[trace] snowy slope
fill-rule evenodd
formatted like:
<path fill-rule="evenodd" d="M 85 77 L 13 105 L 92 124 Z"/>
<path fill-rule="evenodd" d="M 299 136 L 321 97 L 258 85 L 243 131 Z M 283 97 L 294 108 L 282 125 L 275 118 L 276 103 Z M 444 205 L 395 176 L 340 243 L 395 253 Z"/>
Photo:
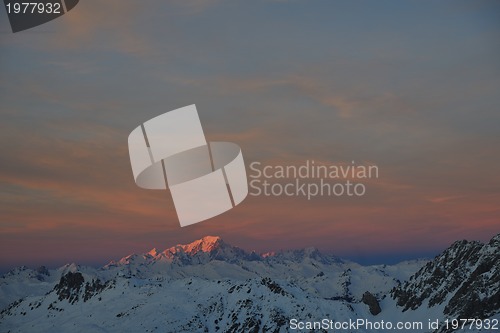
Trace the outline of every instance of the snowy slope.
<path fill-rule="evenodd" d="M 145 254 L 127 256 L 98 269 L 70 264 L 56 270 L 19 268 L 8 273 L 0 279 L 1 312 L 0 317 L 0 332 L 289 332 L 306 332 L 310 330 L 290 330 L 290 320 L 317 321 L 326 318 L 339 322 L 364 318 L 374 321 L 421 321 L 427 323 L 429 319 L 456 318 L 456 300 L 466 304 L 469 299 L 460 288 L 477 289 L 477 296 L 489 300 L 484 313 L 475 313 L 477 317 L 498 316 L 500 306 L 495 301 L 499 291 L 498 248 L 498 236 L 486 245 L 473 242 L 456 243 L 432 261 L 416 260 L 393 265 L 363 266 L 330 255 L 326 255 L 313 248 L 262 256 L 231 246 L 218 237 L 208 236 L 187 245 L 177 245 L 161 252 L 155 249 Z M 446 277 L 435 280 L 437 266 Z M 385 331 L 361 327 L 356 332 Z M 430 304 L 431 299 L 439 299 L 440 303 Z M 422 332 L 432 332 L 425 327 Z"/>

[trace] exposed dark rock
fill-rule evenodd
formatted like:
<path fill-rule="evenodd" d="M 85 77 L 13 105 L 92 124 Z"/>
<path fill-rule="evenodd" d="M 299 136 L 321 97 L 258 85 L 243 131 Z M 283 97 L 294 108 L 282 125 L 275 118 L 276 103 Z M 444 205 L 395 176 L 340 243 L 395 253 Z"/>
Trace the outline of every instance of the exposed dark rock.
<path fill-rule="evenodd" d="M 60 301 L 67 299 L 69 303 L 74 304 L 79 298 L 79 293 L 82 286 L 84 282 L 84 276 L 79 272 L 73 273 L 69 272 L 62 276 L 59 283 L 54 287 Z"/>
<path fill-rule="evenodd" d="M 367 305 L 368 305 L 370 313 L 375 316 L 376 315 L 377 315 L 381 312 L 381 308 L 379 303 L 377 299 L 374 295 L 367 291 L 363 294 L 362 298 L 362 302 Z"/>
<path fill-rule="evenodd" d="M 85 285 L 85 289 L 83 297 L 84 302 L 88 300 L 95 295 L 100 293 L 106 288 L 108 284 L 104 284 L 98 279 L 96 280 L 92 280 L 90 284 L 88 281 Z"/>
<path fill-rule="evenodd" d="M 283 296 L 287 295 L 286 291 L 278 284 L 270 279 L 271 278 L 264 278 L 261 280 L 261 284 L 267 286 L 272 292 L 276 294 L 280 294 Z"/>

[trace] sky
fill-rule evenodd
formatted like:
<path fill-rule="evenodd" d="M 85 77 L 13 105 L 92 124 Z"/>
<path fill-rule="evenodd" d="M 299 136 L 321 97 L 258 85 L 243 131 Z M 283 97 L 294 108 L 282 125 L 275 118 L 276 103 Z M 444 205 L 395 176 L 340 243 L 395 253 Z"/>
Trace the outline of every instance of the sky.
<path fill-rule="evenodd" d="M 310 247 L 365 263 L 389 263 L 408 258 L 432 257 L 458 239 L 487 241 L 500 231 L 500 4 L 494 1 L 304 1 L 300 0 L 264 1 L 162 1 L 84 0 L 66 15 L 39 27 L 12 34 L 4 8 L 0 12 L 0 270 L 22 265 L 103 264 L 131 253 L 144 253 L 155 247 L 160 250 L 209 235 L 220 235 L 226 242 L 250 251 L 264 252 Z M 344 163 L 373 164 L 379 167 L 379 178 L 369 180 L 363 197 L 319 197 L 315 198 L 248 196 L 238 207 L 209 220 L 181 229 L 169 191 L 142 190 L 134 184 L 126 140 L 131 131 L 143 122 L 165 112 L 195 103 L 208 141 L 231 141 L 241 147 L 247 168 L 252 161 L 273 165 L 290 165 L 312 160 L 327 164 Z"/>

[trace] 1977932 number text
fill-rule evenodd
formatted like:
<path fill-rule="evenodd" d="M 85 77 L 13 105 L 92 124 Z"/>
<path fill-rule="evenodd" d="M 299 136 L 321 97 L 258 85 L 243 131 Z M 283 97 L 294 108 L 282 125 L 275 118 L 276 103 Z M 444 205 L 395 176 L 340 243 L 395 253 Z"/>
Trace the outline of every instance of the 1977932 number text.
<path fill-rule="evenodd" d="M 41 2 L 15 2 L 11 3 L 7 3 L 6 6 L 8 14 L 37 14 L 35 13 L 42 14 L 61 14 L 61 4 L 57 2 L 52 3 L 50 2 L 43 3 Z"/>

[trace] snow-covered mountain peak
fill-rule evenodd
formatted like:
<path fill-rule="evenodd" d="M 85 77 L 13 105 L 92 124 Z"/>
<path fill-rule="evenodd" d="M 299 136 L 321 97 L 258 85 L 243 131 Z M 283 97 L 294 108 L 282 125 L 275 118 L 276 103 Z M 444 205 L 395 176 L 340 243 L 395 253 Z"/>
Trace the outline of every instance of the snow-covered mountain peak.
<path fill-rule="evenodd" d="M 271 251 L 269 252 L 268 252 L 261 254 L 262 258 L 264 258 L 271 257 L 276 255 L 276 252 L 272 251 Z"/>
<path fill-rule="evenodd" d="M 159 251 L 155 248 L 154 248 L 150 250 L 147 254 L 153 257 L 156 257 L 159 253 Z"/>
<path fill-rule="evenodd" d="M 393 297 L 404 310 L 415 310 L 425 304 L 430 308 L 442 306 L 444 314 L 453 316 L 457 318 L 468 318 L 485 317 L 498 312 L 499 300 L 500 265 L 499 234 L 486 244 L 476 241 L 457 241 L 433 260 L 429 262 L 418 271 L 406 282 L 392 291 Z"/>
<path fill-rule="evenodd" d="M 183 245 L 179 244 L 164 251 L 163 253 L 168 254 L 173 254 L 181 251 L 187 254 L 193 255 L 203 251 L 204 253 L 211 252 L 220 248 L 224 243 L 219 236 L 207 236 L 188 244 Z"/>
<path fill-rule="evenodd" d="M 131 267 L 137 265 L 153 265 L 160 262 L 165 263 L 172 263 L 178 265 L 187 265 L 205 263 L 214 260 L 219 260 L 233 262 L 241 259 L 244 260 L 250 259 L 255 260 L 263 259 L 254 253 L 250 254 L 239 248 L 225 243 L 219 236 L 206 236 L 202 238 L 187 244 L 179 244 L 171 247 L 161 252 L 158 249 L 154 248 L 148 252 L 141 254 L 132 254 L 122 258 L 117 261 L 112 261 L 102 268 L 109 269 L 118 266 L 124 266 Z"/>

